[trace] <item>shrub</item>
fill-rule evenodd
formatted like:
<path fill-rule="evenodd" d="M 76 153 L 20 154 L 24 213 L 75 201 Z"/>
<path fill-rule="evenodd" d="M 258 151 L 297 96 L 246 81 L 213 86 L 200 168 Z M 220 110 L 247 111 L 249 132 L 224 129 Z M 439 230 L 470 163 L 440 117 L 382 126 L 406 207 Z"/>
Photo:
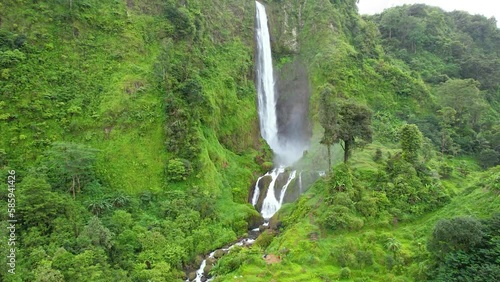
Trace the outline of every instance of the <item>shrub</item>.
<path fill-rule="evenodd" d="M 268 229 L 262 233 L 260 235 L 256 240 L 254 244 L 263 248 L 263 249 L 267 248 L 272 241 L 276 234 L 274 231 Z"/>
<path fill-rule="evenodd" d="M 344 164 L 341 164 L 335 167 L 335 173 L 333 177 L 329 180 L 330 192 L 332 194 L 337 191 L 350 191 L 352 190 L 353 182 L 353 177 L 350 170 L 348 166 Z"/>
<path fill-rule="evenodd" d="M 189 161 L 177 158 L 176 158 L 169 160 L 167 166 L 167 177 L 169 181 L 179 181 L 186 180 L 189 175 L 190 174 L 192 169 L 190 164 Z"/>
<path fill-rule="evenodd" d="M 439 174 L 442 178 L 447 179 L 450 177 L 453 171 L 453 167 L 449 165 L 446 163 L 442 163 L 439 168 Z"/>
<path fill-rule="evenodd" d="M 351 275 L 351 270 L 347 267 L 345 267 L 341 269 L 339 278 L 342 279 L 350 279 Z"/>
<path fill-rule="evenodd" d="M 364 223 L 363 220 L 355 216 L 347 207 L 343 206 L 334 206 L 327 211 L 326 211 L 321 219 L 323 226 L 332 230 L 340 229 L 357 230 L 363 227 Z"/>
<path fill-rule="evenodd" d="M 479 155 L 479 160 L 483 168 L 493 167 L 494 166 L 500 164 L 499 160 L 500 158 L 500 153 L 494 150 L 490 149 L 485 149 L 484 151 L 483 149 Z"/>
<path fill-rule="evenodd" d="M 368 250 L 369 251 L 364 251 L 358 250 L 355 255 L 359 266 L 369 266 L 373 265 L 373 252 Z"/>
<path fill-rule="evenodd" d="M 383 156 L 382 152 L 380 148 L 377 148 L 377 149 L 373 158 L 373 159 L 375 162 L 379 162 L 382 158 Z"/>

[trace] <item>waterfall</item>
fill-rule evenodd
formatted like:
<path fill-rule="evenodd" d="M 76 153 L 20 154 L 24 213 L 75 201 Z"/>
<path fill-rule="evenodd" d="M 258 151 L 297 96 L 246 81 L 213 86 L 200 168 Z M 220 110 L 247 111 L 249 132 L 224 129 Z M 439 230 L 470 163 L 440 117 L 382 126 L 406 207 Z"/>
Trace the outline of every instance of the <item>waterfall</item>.
<path fill-rule="evenodd" d="M 285 195 L 288 187 L 292 180 L 295 179 L 296 175 L 296 170 L 295 170 L 291 172 L 287 181 L 283 187 L 282 188 L 280 196 L 280 200 L 279 201 L 280 205 L 282 205 L 284 198 Z"/>
<path fill-rule="evenodd" d="M 252 198 L 252 205 L 256 205 L 260 194 L 259 183 L 262 178 L 270 175 L 272 179 L 270 183 L 260 212 L 267 221 L 277 212 L 281 206 L 288 186 L 295 177 L 297 171 L 292 171 L 286 184 L 281 187 L 279 200 L 276 198 L 275 191 L 276 182 L 279 176 L 285 172 L 285 166 L 290 165 L 301 157 L 303 148 L 289 146 L 287 142 L 280 142 L 278 134 L 277 115 L 276 109 L 277 93 L 275 90 L 275 85 L 272 61 L 270 38 L 266 11 L 264 6 L 256 0 L 256 31 L 257 53 L 256 67 L 257 73 L 258 109 L 260 123 L 261 135 L 267 142 L 273 151 L 276 157 L 276 161 L 279 166 L 258 179 L 254 190 L 254 194 Z"/>
<path fill-rule="evenodd" d="M 278 121 L 276 109 L 278 94 L 275 88 L 275 84 L 272 60 L 270 36 L 266 11 L 264 5 L 256 1 L 256 41 L 257 45 L 256 68 L 256 85 L 258 96 L 258 107 L 261 135 L 269 145 L 275 154 L 275 161 L 280 165 L 289 166 L 301 158 L 306 145 L 296 140 L 281 140 L 285 138 L 279 136 L 277 120 Z"/>
<path fill-rule="evenodd" d="M 260 180 L 266 175 L 259 177 L 255 185 L 254 192 L 252 200 L 252 204 L 254 207 L 257 203 L 258 199 L 260 195 L 260 191 L 259 186 L 258 187 Z"/>
<path fill-rule="evenodd" d="M 297 171 L 295 170 L 291 171 L 289 175 L 286 183 L 281 187 L 280 192 L 279 199 L 277 199 L 275 194 L 278 177 L 285 172 L 285 166 L 281 166 L 270 171 L 262 176 L 258 178 L 254 187 L 254 191 L 251 204 L 255 207 L 257 205 L 260 195 L 260 191 L 259 184 L 262 178 L 269 176 L 271 177 L 271 181 L 267 190 L 266 196 L 263 201 L 261 210 L 260 212 L 264 219 L 269 220 L 279 209 L 283 203 L 286 192 L 288 187 L 293 179 L 295 179 Z"/>
<path fill-rule="evenodd" d="M 274 152 L 280 151 L 280 148 L 278 138 L 278 132 L 276 110 L 276 104 L 277 98 L 275 95 L 275 86 L 272 62 L 270 38 L 265 7 L 260 3 L 256 1 L 256 38 L 258 51 L 257 54 L 257 81 L 258 103 L 258 109 L 259 113 L 261 134 Z"/>
<path fill-rule="evenodd" d="M 272 179 L 272 180 L 269 185 L 265 199 L 264 199 L 261 211 L 262 216 L 267 220 L 273 216 L 280 207 L 280 202 L 276 199 L 275 192 L 275 186 L 277 179 L 280 174 L 284 172 L 284 168 L 283 167 L 279 167 L 272 170 L 270 174 L 269 173 L 266 175 L 271 175 Z"/>
<path fill-rule="evenodd" d="M 276 106 L 277 98 L 275 90 L 275 86 L 272 62 L 270 38 L 267 21 L 267 17 L 264 5 L 256 1 L 256 26 L 257 56 L 256 64 L 258 101 L 258 111 L 260 123 L 261 135 L 266 141 L 274 152 L 278 166 L 264 175 L 258 178 L 254 188 L 254 192 L 251 200 L 252 206 L 256 206 L 260 197 L 260 191 L 259 184 L 262 178 L 270 176 L 271 180 L 264 199 L 262 203 L 261 214 L 266 221 L 264 225 L 268 225 L 270 219 L 282 206 L 288 187 L 296 177 L 297 171 L 295 170 L 289 172 L 288 178 L 286 183 L 280 187 L 280 191 L 279 198 L 276 198 L 276 186 L 278 181 L 278 177 L 286 172 L 286 167 L 292 164 L 301 157 L 304 147 L 298 146 L 293 146 L 285 140 L 281 143 L 278 136 L 278 130 Z M 199 268 L 195 272 L 196 276 L 192 282 L 212 281 L 213 278 L 205 277 L 204 268 L 206 267 L 208 258 L 214 258 L 215 251 L 209 254 L 201 263 Z M 246 238 L 221 250 L 227 252 L 235 246 L 251 245 L 256 239 Z M 251 231 L 255 234 L 259 234 L 259 228 Z M 302 191 L 301 176 L 299 173 L 300 183 L 300 188 Z M 189 277 L 185 282 L 190 282 Z"/>
<path fill-rule="evenodd" d="M 298 178 L 299 184 L 299 194 L 302 194 L 302 170 L 299 174 L 299 180 Z"/>

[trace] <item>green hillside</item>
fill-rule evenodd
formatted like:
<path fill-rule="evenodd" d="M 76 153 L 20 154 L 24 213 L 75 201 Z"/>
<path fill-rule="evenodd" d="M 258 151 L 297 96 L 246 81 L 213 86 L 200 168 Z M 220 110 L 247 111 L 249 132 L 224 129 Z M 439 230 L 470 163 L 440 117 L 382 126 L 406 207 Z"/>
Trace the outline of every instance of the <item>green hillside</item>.
<path fill-rule="evenodd" d="M 5 180 L 10 169 L 16 171 L 16 215 L 19 220 L 16 275 L 8 276 L 6 264 L 2 264 L 1 281 L 95 281 L 172 281 L 183 277 L 182 267 L 194 261 L 195 256 L 226 244 L 246 232 L 248 218 L 256 214 L 247 203 L 247 188 L 262 169 L 260 165 L 271 158 L 260 139 L 253 82 L 253 35 L 254 3 L 216 1 L 207 6 L 198 1 L 183 3 L 175 1 L 2 1 L 0 12 L 1 113 L 0 164 Z M 6 209 L 8 192 L 4 182 L 1 193 L 2 205 Z M 7 242 L 2 239 L 2 255 L 7 255 Z"/>
<path fill-rule="evenodd" d="M 234 251 L 215 265 L 216 281 L 495 281 L 500 277 L 498 243 L 498 215 L 500 211 L 498 158 L 498 81 L 490 80 L 498 70 L 498 30 L 495 23 L 483 17 L 459 13 L 446 13 L 439 9 L 420 5 L 398 7 L 365 19 L 357 15 L 354 1 L 298 1 L 293 4 L 276 1 L 271 4 L 273 13 L 276 60 L 284 64 L 297 60 L 308 62 L 308 74 L 313 91 L 312 116 L 324 128 L 317 126 L 311 152 L 303 162 L 314 162 L 315 150 L 321 150 L 320 139 L 327 135 L 324 104 L 331 103 L 330 112 L 347 103 L 367 104 L 372 111 L 373 143 L 354 150 L 348 162 L 337 166 L 330 176 L 320 180 L 295 203 L 284 206 L 271 222 L 272 228 L 261 235 L 253 248 Z M 471 38 L 461 58 L 442 49 L 431 30 L 438 27 L 443 45 L 460 37 Z M 405 21 L 424 26 L 416 36 L 427 37 L 424 41 L 414 41 L 401 29 L 412 29 Z M 488 78 L 470 70 L 467 61 L 480 59 L 492 69 L 482 70 Z M 392 22 L 391 39 L 382 19 L 397 10 L 399 22 Z M 267 264 L 264 255 L 278 256 L 280 262 Z M 341 162 L 341 152 L 335 151 L 334 162 Z M 441 19 L 440 25 L 431 25 L 434 16 Z M 484 32 L 480 41 L 477 32 Z M 454 232 L 464 230 L 455 237 Z"/>
<path fill-rule="evenodd" d="M 0 281 L 185 281 L 187 274 L 198 267 L 202 256 L 242 237 L 258 222 L 258 213 L 247 201 L 254 180 L 272 166 L 273 154 L 260 136 L 255 89 L 255 2 L 242 0 L 48 1 L 1 0 L 0 5 L 0 127 L 1 209 L 6 212 L 15 196 L 14 216 L 2 212 L 0 252 L 5 259 L 11 253 L 9 219 L 16 218 L 15 275 L 9 274 L 9 264 L 0 265 Z M 312 170 L 328 171 L 297 202 L 285 205 L 251 248 L 234 248 L 211 269 L 216 281 L 487 281 L 500 279 L 499 221 L 500 99 L 500 31 L 493 20 L 460 12 L 449 13 L 423 5 L 396 7 L 362 19 L 353 0 L 263 1 L 268 12 L 274 64 L 283 81 L 308 81 L 304 89 L 310 90 L 309 115 L 312 126 L 311 145 L 299 165 Z M 332 146 L 332 168 L 327 167 L 326 145 Z M 261 257 L 268 253 L 280 258 L 270 265 Z"/>

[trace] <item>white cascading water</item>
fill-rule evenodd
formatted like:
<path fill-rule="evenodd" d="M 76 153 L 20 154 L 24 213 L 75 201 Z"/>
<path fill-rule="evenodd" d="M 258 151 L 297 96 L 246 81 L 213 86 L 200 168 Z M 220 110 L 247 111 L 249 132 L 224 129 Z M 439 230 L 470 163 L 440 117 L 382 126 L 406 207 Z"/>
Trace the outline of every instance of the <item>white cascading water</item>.
<path fill-rule="evenodd" d="M 299 174 L 299 180 L 298 178 L 299 184 L 299 195 L 302 194 L 302 170 Z"/>
<path fill-rule="evenodd" d="M 293 164 L 301 155 L 301 149 L 297 150 L 293 150 L 280 142 L 278 136 L 278 131 L 276 107 L 277 96 L 276 95 L 273 69 L 271 51 L 271 47 L 267 16 L 264 5 L 256 1 L 256 17 L 257 63 L 257 78 L 258 108 L 260 123 L 261 135 L 267 142 L 275 154 L 278 162 L 279 166 L 258 179 L 255 188 L 251 204 L 256 205 L 259 197 L 260 191 L 258 184 L 263 177 L 271 176 L 271 180 L 264 200 L 260 211 L 265 220 L 269 220 L 279 209 L 283 203 L 284 197 L 289 184 L 295 177 L 296 171 L 290 172 L 289 178 L 286 184 L 281 187 L 279 200 L 276 198 L 275 191 L 276 182 L 279 175 L 285 172 L 285 166 Z"/>
<path fill-rule="evenodd" d="M 256 38 L 258 51 L 257 54 L 257 81 L 258 103 L 258 108 L 260 123 L 261 134 L 274 152 L 281 151 L 278 139 L 278 131 L 276 109 L 276 103 L 275 88 L 272 60 L 270 38 L 267 20 L 267 16 L 264 5 L 256 1 Z"/>
<path fill-rule="evenodd" d="M 270 175 L 272 179 L 269 185 L 266 196 L 263 202 L 262 207 L 260 212 L 264 219 L 269 220 L 276 212 L 281 206 L 281 202 L 276 199 L 275 190 L 275 186 L 278 176 L 285 171 L 284 167 L 274 168 L 270 173 L 265 174 Z"/>
<path fill-rule="evenodd" d="M 294 178 L 295 180 L 296 174 L 296 170 L 295 170 L 290 173 L 290 174 L 287 181 L 283 187 L 282 187 L 280 195 L 280 201 L 279 199 L 280 205 L 283 203 L 284 197 L 288 188 L 289 185 Z"/>
<path fill-rule="evenodd" d="M 258 186 L 260 181 L 265 175 L 260 177 L 259 177 L 256 183 L 254 188 L 254 192 L 252 200 L 252 204 L 254 207 L 257 203 L 260 195 L 260 190 Z"/>
<path fill-rule="evenodd" d="M 215 254 L 215 251 L 213 251 L 204 259 L 200 265 L 199 269 L 196 272 L 196 278 L 192 281 L 195 282 L 203 282 L 201 281 L 209 282 L 213 280 L 213 277 L 204 279 L 204 269 L 207 263 L 207 259 L 210 258 L 214 258 Z M 221 251 L 227 252 L 236 246 L 252 245 L 255 241 L 254 239 L 244 238 L 236 243 L 229 246 L 229 247 L 220 249 L 223 250 Z M 189 279 L 187 279 L 186 282 L 189 282 Z"/>

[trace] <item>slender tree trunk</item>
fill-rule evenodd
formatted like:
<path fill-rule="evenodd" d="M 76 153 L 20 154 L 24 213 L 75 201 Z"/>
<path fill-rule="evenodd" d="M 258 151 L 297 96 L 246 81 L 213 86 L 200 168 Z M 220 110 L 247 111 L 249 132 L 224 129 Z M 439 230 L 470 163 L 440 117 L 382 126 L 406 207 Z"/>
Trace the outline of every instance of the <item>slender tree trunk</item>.
<path fill-rule="evenodd" d="M 329 144 L 327 144 L 328 160 L 328 168 L 327 172 L 329 176 L 330 175 L 332 170 L 331 159 L 331 145 Z"/>
<path fill-rule="evenodd" d="M 80 181 L 78 176 L 76 176 L 76 178 L 78 186 L 78 192 L 81 193 L 81 188 Z"/>
<path fill-rule="evenodd" d="M 349 155 L 349 151 L 350 141 L 344 141 L 344 163 L 347 163 Z"/>
<path fill-rule="evenodd" d="M 72 188 L 71 188 L 74 200 L 76 198 L 75 191 L 75 176 L 73 176 L 72 179 Z"/>
<path fill-rule="evenodd" d="M 441 142 L 441 151 L 442 155 L 444 155 L 445 141 L 445 134 L 443 130 L 441 138 L 442 139 Z"/>

